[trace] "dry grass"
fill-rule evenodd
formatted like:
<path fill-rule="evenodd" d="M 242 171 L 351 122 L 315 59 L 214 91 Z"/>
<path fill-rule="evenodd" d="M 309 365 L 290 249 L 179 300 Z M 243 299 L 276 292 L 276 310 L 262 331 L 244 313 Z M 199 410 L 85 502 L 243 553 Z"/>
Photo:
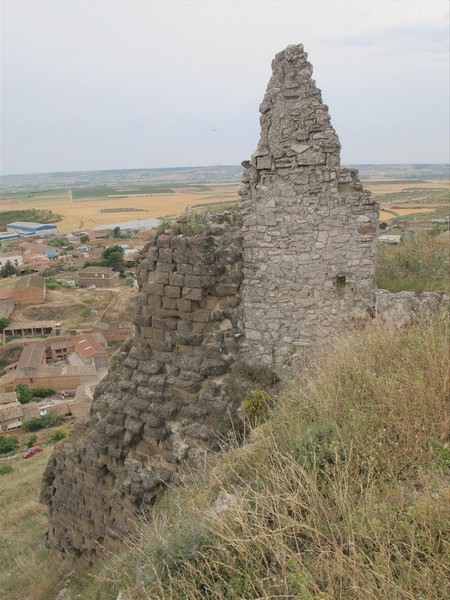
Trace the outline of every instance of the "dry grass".
<path fill-rule="evenodd" d="M 378 249 L 376 260 L 376 284 L 381 289 L 385 289 L 395 292 L 406 290 L 417 291 L 450 291 L 450 264 L 449 243 L 447 239 L 438 238 L 428 234 L 420 234 L 408 239 L 397 246 L 383 246 Z"/>
<path fill-rule="evenodd" d="M 63 566 L 55 561 L 55 557 L 44 545 L 44 537 L 47 526 L 46 508 L 38 503 L 40 487 L 44 469 L 52 448 L 47 448 L 44 452 L 26 460 L 21 459 L 11 463 L 13 472 L 0 477 L 0 529 L 1 533 L 0 560 L 0 598 L 7 600 L 46 600 L 54 597 L 57 586 L 64 576 Z"/>
<path fill-rule="evenodd" d="M 310 371 L 305 370 L 280 398 L 271 420 L 255 430 L 249 443 L 224 455 L 203 481 L 172 492 L 159 507 L 153 521 L 142 526 L 139 536 L 125 552 L 112 558 L 95 573 L 89 590 L 83 578 L 83 598 L 93 599 L 115 598 L 120 590 L 131 600 L 160 598 L 234 600 L 263 598 L 377 600 L 384 597 L 391 600 L 444 599 L 450 596 L 448 485 L 445 469 L 448 464 L 448 390 L 447 330 L 443 318 L 428 322 L 424 321 L 406 331 L 391 330 L 375 326 L 369 331 L 339 340 L 326 348 Z"/>

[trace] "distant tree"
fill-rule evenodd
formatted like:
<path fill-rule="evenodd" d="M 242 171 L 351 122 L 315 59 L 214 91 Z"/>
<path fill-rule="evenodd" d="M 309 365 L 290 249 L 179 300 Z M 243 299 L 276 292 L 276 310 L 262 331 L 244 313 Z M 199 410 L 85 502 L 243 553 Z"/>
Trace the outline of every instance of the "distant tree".
<path fill-rule="evenodd" d="M 15 389 L 18 401 L 22 404 L 26 404 L 30 402 L 32 399 L 33 395 L 30 388 L 25 384 L 18 384 Z"/>
<path fill-rule="evenodd" d="M 113 237 L 115 237 L 116 238 L 121 237 L 121 230 L 119 226 L 116 226 L 113 231 Z"/>
<path fill-rule="evenodd" d="M 80 242 L 83 243 L 83 244 L 88 242 L 90 238 L 89 237 L 87 234 L 82 234 L 80 237 Z"/>
<path fill-rule="evenodd" d="M 7 327 L 8 327 L 10 321 L 8 317 L 0 317 L 0 332 L 1 332 Z"/>
<path fill-rule="evenodd" d="M 124 251 L 119 245 L 115 245 L 105 249 L 102 253 L 102 257 L 104 266 L 110 267 L 116 271 L 122 271 L 124 268 L 124 263 L 123 259 Z"/>
<path fill-rule="evenodd" d="M 9 277 L 9 276 L 18 274 L 18 270 L 17 269 L 11 262 L 12 261 L 7 260 L 5 264 L 0 270 L 0 277 L 3 278 Z"/>

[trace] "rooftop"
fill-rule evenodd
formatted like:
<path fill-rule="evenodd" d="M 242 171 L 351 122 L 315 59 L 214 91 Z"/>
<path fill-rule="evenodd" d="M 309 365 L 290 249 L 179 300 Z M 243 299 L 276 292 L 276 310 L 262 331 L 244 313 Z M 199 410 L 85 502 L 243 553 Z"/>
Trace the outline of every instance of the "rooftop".
<path fill-rule="evenodd" d="M 161 221 L 160 219 L 144 219 L 140 220 L 134 220 L 125 222 L 113 223 L 105 225 L 99 225 L 93 228 L 93 231 L 112 230 L 117 227 L 121 229 L 134 229 L 139 230 L 142 228 L 156 228 L 160 225 Z"/>
<path fill-rule="evenodd" d="M 22 227 L 31 228 L 35 229 L 43 227 L 52 227 L 57 228 L 57 226 L 53 224 L 42 223 L 26 222 L 17 221 L 17 222 L 8 223 L 5 227 Z"/>
<path fill-rule="evenodd" d="M 92 334 L 85 333 L 81 333 L 73 336 L 73 341 L 75 345 L 75 351 L 83 360 L 87 360 L 95 356 L 107 354 L 105 350 L 95 338 Z"/>
<path fill-rule="evenodd" d="M 86 273 L 103 273 L 112 274 L 115 272 L 109 267 L 105 267 L 89 266 L 91 267 L 86 267 L 86 268 L 79 271 L 79 274 Z"/>
<path fill-rule="evenodd" d="M 39 369 L 44 363 L 45 346 L 41 344 L 31 344 L 24 347 L 17 365 L 17 369 L 29 368 Z"/>

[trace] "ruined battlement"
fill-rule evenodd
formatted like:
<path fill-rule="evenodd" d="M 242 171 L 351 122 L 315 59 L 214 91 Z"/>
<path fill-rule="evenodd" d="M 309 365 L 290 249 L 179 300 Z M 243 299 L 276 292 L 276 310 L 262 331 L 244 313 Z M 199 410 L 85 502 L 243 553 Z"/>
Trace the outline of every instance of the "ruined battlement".
<path fill-rule="evenodd" d="M 310 348 L 343 326 L 370 318 L 375 304 L 374 267 L 374 240 L 379 208 L 358 181 L 356 171 L 340 168 L 340 146 L 302 45 L 289 47 L 274 58 L 272 75 L 261 108 L 261 136 L 256 153 L 245 164 L 238 209 L 208 216 L 201 232 L 194 233 L 185 215 L 168 230 L 156 234 L 146 247 L 139 268 L 139 294 L 135 316 L 136 336 L 121 346 L 103 383 L 97 388 L 90 417 L 80 424 L 68 440 L 57 445 L 46 469 L 41 498 L 49 507 L 50 521 L 48 544 L 64 553 L 92 561 L 106 549 L 115 549 L 135 526 L 139 516 L 148 513 L 165 486 L 187 466 L 201 468 L 208 453 L 219 450 L 219 441 L 229 430 L 240 431 L 239 407 L 243 399 L 237 392 L 238 364 L 261 364 L 283 374 Z"/>

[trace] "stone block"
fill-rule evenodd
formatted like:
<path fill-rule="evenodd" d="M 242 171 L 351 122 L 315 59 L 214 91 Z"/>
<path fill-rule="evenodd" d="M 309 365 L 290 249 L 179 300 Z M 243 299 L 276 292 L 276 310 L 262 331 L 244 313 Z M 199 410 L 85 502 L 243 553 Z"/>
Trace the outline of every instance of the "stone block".
<path fill-rule="evenodd" d="M 170 276 L 170 280 L 169 282 L 171 286 L 183 286 L 184 284 L 184 274 L 180 273 L 172 273 Z"/>
<path fill-rule="evenodd" d="M 191 312 L 192 310 L 192 301 L 184 297 L 184 298 L 177 299 L 177 307 L 180 311 L 187 312 Z"/>
<path fill-rule="evenodd" d="M 174 263 L 172 263 L 164 261 L 159 261 L 156 266 L 156 271 L 171 273 L 175 270 L 176 266 Z"/>
<path fill-rule="evenodd" d="M 147 298 L 148 306 L 152 308 L 161 308 L 162 299 L 160 295 L 151 295 L 149 294 Z"/>
<path fill-rule="evenodd" d="M 211 312 L 208 310 L 204 310 L 200 309 L 188 314 L 188 318 L 195 323 L 195 322 L 206 323 L 210 321 L 211 319 Z"/>
<path fill-rule="evenodd" d="M 186 275 L 184 279 L 184 284 L 186 287 L 199 288 L 205 288 L 211 285 L 211 279 L 209 276 L 193 275 Z"/>
<path fill-rule="evenodd" d="M 272 157 L 270 156 L 265 156 L 263 157 L 257 157 L 256 161 L 257 169 L 260 170 L 270 170 L 272 166 Z"/>
<path fill-rule="evenodd" d="M 182 290 L 182 298 L 187 299 L 185 300 L 201 301 L 203 297 L 204 292 L 203 289 L 199 288 L 183 287 Z"/>
<path fill-rule="evenodd" d="M 157 248 L 168 248 L 170 247 L 171 237 L 170 235 L 160 234 L 162 235 L 159 235 L 156 241 L 156 244 Z"/>
<path fill-rule="evenodd" d="M 164 293 L 164 286 L 161 284 L 152 283 L 148 283 L 143 285 L 146 287 L 146 290 L 149 295 L 153 295 L 162 296 Z"/>
<path fill-rule="evenodd" d="M 172 310 L 176 310 L 178 309 L 177 300 L 176 298 L 170 297 L 163 297 L 162 300 L 162 308 L 165 309 Z"/>
<path fill-rule="evenodd" d="M 181 296 L 181 288 L 177 286 L 166 286 L 164 290 L 165 297 L 166 296 L 170 298 L 180 298 Z"/>
<path fill-rule="evenodd" d="M 172 263 L 172 256 L 173 252 L 172 249 L 168 248 L 161 248 L 159 251 L 159 261 L 167 262 L 168 263 Z"/>

